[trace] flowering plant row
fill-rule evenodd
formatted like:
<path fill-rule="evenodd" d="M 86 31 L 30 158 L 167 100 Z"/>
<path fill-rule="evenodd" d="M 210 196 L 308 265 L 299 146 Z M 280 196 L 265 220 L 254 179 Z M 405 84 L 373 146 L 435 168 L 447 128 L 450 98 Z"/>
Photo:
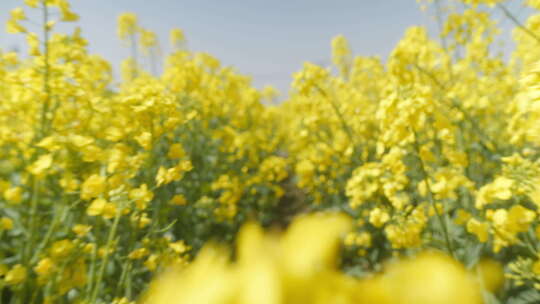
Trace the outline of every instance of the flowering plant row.
<path fill-rule="evenodd" d="M 24 6 L 12 9 L 6 31 L 26 37 L 28 54 L 0 51 L 0 300 L 5 303 L 130 303 L 138 298 L 149 303 L 172 303 L 171 295 L 183 303 L 535 303 L 540 301 L 540 61 L 540 0 L 523 1 L 531 15 L 522 24 L 500 0 L 426 1 L 440 21 L 439 37 L 431 37 L 423 27 L 410 27 L 385 61 L 377 57 L 354 56 L 344 36 L 332 40 L 332 67 L 323 67 L 307 62 L 295 76 L 287 100 L 277 105 L 274 88 L 254 89 L 250 79 L 208 54 L 189 51 L 182 30 L 170 30 L 171 51 L 160 74 L 160 48 L 156 34 L 141 26 L 135 14 L 125 13 L 118 17 L 118 35 L 132 55 L 121 63 L 121 83 L 113 80 L 111 63 L 91 53 L 79 27 L 69 34 L 55 32 L 56 23 L 78 21 L 67 0 L 24 0 Z M 494 14 L 497 10 L 516 25 L 513 31 L 515 48 L 509 55 L 492 51 L 501 39 Z M 238 245 L 232 254 L 217 245 L 205 245 L 208 241 Z M 265 235 L 259 226 L 288 231 Z M 164 278 L 148 285 L 153 277 L 163 272 Z M 433 277 L 432 269 L 440 269 L 441 281 Z M 393 265 L 392 260 L 419 255 Z M 343 249 L 338 257 L 340 235 Z M 334 215 L 303 215 L 324 212 Z M 42 20 L 30 20 L 36 13 Z"/>

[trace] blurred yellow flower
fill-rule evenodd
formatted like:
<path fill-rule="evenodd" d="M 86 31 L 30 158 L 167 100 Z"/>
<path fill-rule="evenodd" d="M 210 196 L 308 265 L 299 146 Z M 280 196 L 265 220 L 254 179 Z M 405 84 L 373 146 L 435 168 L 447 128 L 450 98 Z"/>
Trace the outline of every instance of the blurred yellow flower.
<path fill-rule="evenodd" d="M 86 179 L 83 183 L 81 189 L 81 199 L 87 200 L 96 197 L 105 192 L 106 188 L 106 178 L 97 174 L 93 174 Z"/>
<path fill-rule="evenodd" d="M 18 265 L 13 266 L 6 274 L 4 278 L 5 283 L 9 285 L 16 285 L 21 283 L 25 281 L 27 277 L 27 268 L 20 264 L 16 264 Z"/>
<path fill-rule="evenodd" d="M 23 189 L 21 187 L 17 186 L 18 187 L 11 187 L 4 191 L 4 197 L 9 204 L 18 204 L 22 202 Z"/>

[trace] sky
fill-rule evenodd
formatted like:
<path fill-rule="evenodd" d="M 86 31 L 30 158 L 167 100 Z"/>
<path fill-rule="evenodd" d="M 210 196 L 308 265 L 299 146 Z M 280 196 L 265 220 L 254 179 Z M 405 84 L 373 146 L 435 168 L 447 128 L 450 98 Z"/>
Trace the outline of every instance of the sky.
<path fill-rule="evenodd" d="M 408 27 L 416 25 L 426 26 L 431 33 L 436 33 L 436 25 L 429 12 L 422 12 L 416 0 L 184 0 L 70 0 L 73 10 L 82 17 L 77 23 L 90 43 L 90 52 L 99 54 L 117 66 L 120 61 L 128 56 L 129 52 L 116 37 L 116 17 L 123 12 L 137 13 L 141 26 L 157 33 L 166 51 L 168 42 L 168 31 L 173 28 L 181 28 L 186 35 L 189 50 L 206 52 L 218 58 L 222 64 L 235 66 L 240 73 L 250 75 L 255 86 L 261 88 L 269 84 L 286 94 L 294 72 L 298 71 L 306 61 L 326 66 L 331 62 L 330 39 L 342 33 L 349 41 L 355 55 L 377 55 L 384 59 L 403 35 Z M 15 47 L 24 49 L 24 37 L 5 33 L 4 26 L 9 17 L 9 10 L 22 5 L 23 0 L 0 0 L 0 48 L 7 49 Z M 523 9 L 510 3 L 511 7 L 521 19 Z M 70 33 L 74 25 L 57 27 Z M 504 22 L 503 27 L 509 27 L 511 22 Z M 39 16 L 30 14 L 31 19 Z"/>

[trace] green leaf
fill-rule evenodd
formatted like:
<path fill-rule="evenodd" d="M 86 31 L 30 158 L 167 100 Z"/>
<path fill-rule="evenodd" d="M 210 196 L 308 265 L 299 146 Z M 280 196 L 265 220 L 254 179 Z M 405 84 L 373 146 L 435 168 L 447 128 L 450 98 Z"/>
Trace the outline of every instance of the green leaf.
<path fill-rule="evenodd" d="M 516 296 L 511 298 L 507 301 L 507 304 L 533 304 L 540 303 L 540 293 L 538 290 L 534 289 L 529 289 L 520 293 Z"/>
<path fill-rule="evenodd" d="M 489 292 L 484 290 L 483 292 L 482 290 L 482 294 L 484 301 L 485 304 L 501 304 L 501 303 L 497 298 L 496 296 Z"/>

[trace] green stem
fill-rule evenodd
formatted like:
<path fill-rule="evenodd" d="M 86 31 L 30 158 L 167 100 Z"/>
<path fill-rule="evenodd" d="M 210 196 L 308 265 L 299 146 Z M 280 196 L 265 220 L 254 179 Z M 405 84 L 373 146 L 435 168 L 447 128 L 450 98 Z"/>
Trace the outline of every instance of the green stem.
<path fill-rule="evenodd" d="M 469 113 L 464 109 L 461 106 L 455 99 L 446 99 L 442 97 L 443 100 L 448 100 L 453 108 L 457 109 L 463 116 L 471 125 L 472 129 L 477 133 L 480 140 L 479 143 L 488 151 L 496 150 L 495 152 L 499 151 L 500 149 L 495 141 L 485 134 L 477 123 Z M 427 76 L 442 90 L 446 90 L 447 86 L 439 81 L 436 76 L 431 73 L 417 64 L 413 64 L 419 71 Z M 488 147 L 492 145 L 492 148 Z"/>
<path fill-rule="evenodd" d="M 117 210 L 117 212 L 112 226 L 109 233 L 105 249 L 105 255 L 97 276 L 97 281 L 96 279 L 95 286 L 91 298 L 90 303 L 94 304 L 100 291 L 101 283 L 106 268 L 108 264 L 109 256 L 109 252 L 112 246 L 112 244 L 116 235 L 116 231 L 122 214 L 122 210 Z"/>
<path fill-rule="evenodd" d="M 499 3 L 497 5 L 510 20 L 520 29 L 540 43 L 540 37 L 538 36 L 533 32 L 529 29 L 523 25 L 521 23 L 505 6 Z"/>
<path fill-rule="evenodd" d="M 122 268 L 122 272 L 119 281 L 118 288 L 119 289 L 115 292 L 118 297 L 126 296 L 127 290 L 125 286 L 127 281 L 131 279 L 129 273 L 130 275 L 131 269 L 131 261 L 127 257 L 125 262 Z M 130 300 L 131 296 L 129 293 L 127 296 L 128 300 L 129 298 Z"/>
<path fill-rule="evenodd" d="M 85 296 L 85 300 L 89 299 L 91 295 L 93 289 L 94 279 L 96 271 L 97 251 L 97 245 L 98 244 L 94 243 L 94 247 L 92 251 L 89 274 L 88 282 L 86 286 Z"/>
<path fill-rule="evenodd" d="M 39 138 L 44 138 L 46 133 L 47 127 L 47 114 L 48 114 L 51 95 L 50 80 L 50 74 L 49 51 L 49 30 L 47 25 L 49 16 L 48 9 L 46 1 L 42 1 L 43 19 L 43 24 L 44 46 L 44 78 L 43 89 L 45 93 L 45 100 L 44 104 L 42 108 L 40 122 Z"/>
<path fill-rule="evenodd" d="M 455 258 L 455 255 L 452 244 L 450 240 L 446 219 L 442 217 L 444 216 L 439 212 L 434 200 L 433 195 L 429 181 L 429 176 L 426 169 L 425 165 L 421 157 L 417 134 L 415 130 L 411 128 L 414 136 L 414 140 L 413 145 L 418 159 L 420 164 L 420 169 L 422 173 L 424 182 L 425 181 L 426 185 L 428 200 L 431 205 L 434 208 L 436 216 L 443 231 L 445 241 L 447 249 L 451 256 Z"/>
<path fill-rule="evenodd" d="M 443 34 L 443 19 L 441 6 L 439 0 L 435 0 L 434 2 L 435 6 L 436 14 L 435 13 L 437 25 L 439 33 L 439 37 L 441 41 L 441 43 L 444 49 L 447 50 L 447 43 L 446 38 Z"/>
<path fill-rule="evenodd" d="M 352 130 L 346 122 L 345 119 L 338 106 L 330 96 L 323 90 L 319 86 L 315 86 L 315 87 L 325 99 L 329 102 L 333 109 L 341 124 L 343 129 L 351 142 L 354 143 L 354 135 Z"/>
<path fill-rule="evenodd" d="M 133 80 L 138 77 L 138 70 L 137 51 L 137 42 L 136 35 L 134 32 L 131 36 L 131 55 L 133 59 L 133 63 L 134 65 L 133 69 L 132 80 Z"/>
<path fill-rule="evenodd" d="M 66 207 L 64 204 L 59 211 L 57 210 L 54 211 L 54 216 L 51 225 L 49 225 L 48 229 L 45 236 L 34 252 L 34 253 L 31 259 L 30 258 L 30 263 L 32 264 L 36 263 L 39 256 L 42 251 L 47 245 L 55 230 L 59 222 L 65 217 L 66 211 Z"/>
<path fill-rule="evenodd" d="M 34 176 L 33 179 L 31 204 L 29 216 L 27 224 L 28 230 L 28 236 L 27 240 L 24 245 L 23 256 L 23 262 L 26 264 L 29 258 L 30 250 L 33 246 L 34 240 L 34 232 L 36 225 L 36 220 L 37 208 L 39 199 L 40 185 L 38 178 Z"/>

